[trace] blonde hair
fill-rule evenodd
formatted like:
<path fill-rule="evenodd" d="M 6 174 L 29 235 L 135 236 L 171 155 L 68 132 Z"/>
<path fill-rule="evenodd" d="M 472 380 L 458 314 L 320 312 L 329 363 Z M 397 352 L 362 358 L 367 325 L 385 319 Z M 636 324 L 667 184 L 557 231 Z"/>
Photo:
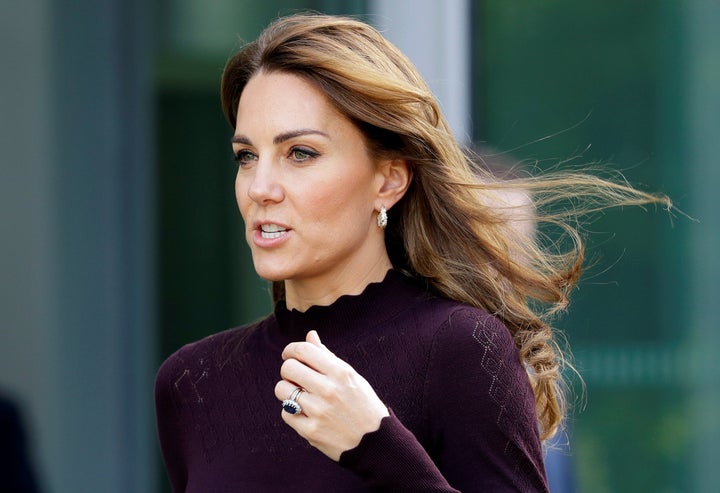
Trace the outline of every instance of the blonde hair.
<path fill-rule="evenodd" d="M 472 158 L 458 145 L 431 92 L 411 62 L 373 27 L 351 18 L 309 14 L 300 14 L 278 19 L 266 28 L 257 40 L 246 45 L 228 61 L 223 74 L 221 91 L 224 114 L 234 128 L 239 98 L 248 80 L 259 72 L 281 71 L 296 74 L 316 84 L 339 110 L 358 126 L 367 139 L 369 150 L 379 156 L 389 156 L 405 159 L 413 171 L 413 181 L 403 199 L 390 210 L 385 242 L 394 267 L 422 280 L 436 294 L 484 309 L 500 318 L 511 332 L 533 388 L 542 439 L 552 437 L 565 414 L 561 372 L 563 357 L 549 322 L 549 316 L 566 307 L 570 291 L 578 281 L 584 256 L 583 243 L 574 222 L 585 215 L 610 206 L 662 203 L 670 207 L 669 199 L 640 192 L 626 183 L 604 179 L 594 174 L 561 172 L 499 183 L 475 167 Z M 558 236 L 537 235 L 534 239 L 512 233 L 512 222 L 527 210 L 541 230 L 548 224 L 562 233 Z M 534 208 L 525 206 L 509 213 L 495 198 L 502 188 L 521 188 L 531 193 Z M 281 281 L 272 286 L 275 300 L 285 297 Z"/>

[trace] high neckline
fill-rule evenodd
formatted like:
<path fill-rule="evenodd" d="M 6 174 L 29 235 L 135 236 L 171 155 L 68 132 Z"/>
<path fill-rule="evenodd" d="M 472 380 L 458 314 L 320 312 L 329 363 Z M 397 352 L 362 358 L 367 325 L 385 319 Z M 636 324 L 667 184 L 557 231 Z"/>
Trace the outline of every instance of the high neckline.
<path fill-rule="evenodd" d="M 303 340 L 308 330 L 317 330 L 322 339 L 342 333 L 350 320 L 356 327 L 358 322 L 365 326 L 373 326 L 393 316 L 407 308 L 404 303 L 400 304 L 398 300 L 407 300 L 407 294 L 423 295 L 424 291 L 410 279 L 398 271 L 390 269 L 382 281 L 368 284 L 359 295 L 342 295 L 330 305 L 314 305 L 303 311 L 288 309 L 284 301 L 277 302 L 273 315 L 277 321 L 280 334 L 278 334 L 283 341 Z"/>

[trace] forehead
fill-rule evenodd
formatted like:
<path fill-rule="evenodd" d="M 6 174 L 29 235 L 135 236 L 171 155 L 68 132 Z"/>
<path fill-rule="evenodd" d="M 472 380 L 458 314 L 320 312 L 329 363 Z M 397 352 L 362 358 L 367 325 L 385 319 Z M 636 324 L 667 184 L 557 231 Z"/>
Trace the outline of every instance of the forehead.
<path fill-rule="evenodd" d="M 300 76 L 284 72 L 260 72 L 251 78 L 246 85 L 239 100 L 236 126 L 238 130 L 248 131 L 260 122 L 284 127 L 301 125 L 303 127 L 320 125 L 324 127 L 336 125 L 343 120 L 349 124 L 349 120 L 336 109 L 329 99 L 315 84 Z"/>

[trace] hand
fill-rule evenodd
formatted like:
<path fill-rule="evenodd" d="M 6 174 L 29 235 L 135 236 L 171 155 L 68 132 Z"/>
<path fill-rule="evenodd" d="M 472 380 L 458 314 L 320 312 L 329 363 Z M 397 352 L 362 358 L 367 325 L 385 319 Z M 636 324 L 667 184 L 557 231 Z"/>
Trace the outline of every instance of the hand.
<path fill-rule="evenodd" d="M 281 401 L 288 398 L 295 388 L 300 387 L 306 390 L 296 399 L 302 408 L 302 413 L 292 415 L 282 410 L 282 419 L 307 441 L 334 461 L 338 461 L 343 452 L 356 447 L 365 434 L 377 430 L 383 417 L 389 416 L 388 410 L 367 381 L 348 364 L 337 357 L 322 344 L 316 331 L 309 331 L 304 342 L 290 343 L 284 350 L 281 357 L 285 360 L 281 367 L 281 380 L 276 384 L 275 395 Z"/>

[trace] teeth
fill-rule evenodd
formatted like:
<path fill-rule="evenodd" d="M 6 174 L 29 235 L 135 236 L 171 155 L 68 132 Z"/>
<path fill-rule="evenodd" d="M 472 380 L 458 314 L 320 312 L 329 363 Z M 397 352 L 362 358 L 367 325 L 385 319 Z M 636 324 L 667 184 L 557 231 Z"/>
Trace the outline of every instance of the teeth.
<path fill-rule="evenodd" d="M 285 234 L 286 229 L 280 226 L 273 224 L 263 224 L 261 227 L 261 235 L 263 238 L 272 239 L 281 237 L 284 232 Z"/>
<path fill-rule="evenodd" d="M 268 233 L 273 233 L 278 232 L 285 231 L 285 228 L 282 227 L 275 224 L 265 224 L 261 226 L 262 231 Z"/>

